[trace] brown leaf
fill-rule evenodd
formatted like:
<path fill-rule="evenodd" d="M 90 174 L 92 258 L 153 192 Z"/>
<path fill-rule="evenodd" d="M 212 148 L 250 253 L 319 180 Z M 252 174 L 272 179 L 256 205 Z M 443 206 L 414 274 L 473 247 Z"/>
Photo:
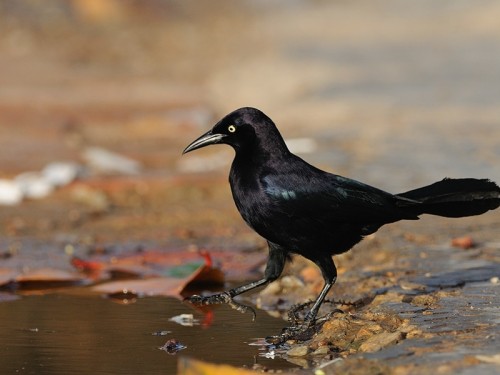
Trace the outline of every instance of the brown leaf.
<path fill-rule="evenodd" d="M 191 263 L 200 262 L 204 257 L 204 251 L 188 251 L 183 249 L 175 251 L 146 250 L 139 253 L 128 254 L 117 256 L 113 254 L 92 256 L 88 259 L 73 258 L 71 262 L 73 266 L 96 280 L 109 278 L 110 273 L 119 274 L 128 274 L 135 277 L 146 277 L 163 276 L 168 273 L 168 270 L 178 266 L 182 266 Z M 230 251 L 209 251 L 210 261 L 214 264 L 214 268 L 218 268 L 222 270 L 228 279 L 235 279 L 239 280 L 255 278 L 254 274 L 265 261 L 267 257 L 264 253 L 254 251 L 250 252 Z"/>
<path fill-rule="evenodd" d="M 199 283 L 224 284 L 224 276 L 221 270 L 203 265 L 187 278 L 161 277 L 156 277 L 140 280 L 122 280 L 109 282 L 92 287 L 94 290 L 101 293 L 110 294 L 123 292 L 132 293 L 141 296 L 165 296 L 180 297 L 181 293 L 190 285 Z"/>
<path fill-rule="evenodd" d="M 155 277 L 157 278 L 152 278 L 140 280 L 122 280 L 109 282 L 95 286 L 92 289 L 97 292 L 107 294 L 112 294 L 121 292 L 126 293 L 132 293 L 141 296 L 155 296 L 159 295 L 166 296 L 179 296 L 180 292 L 184 286 L 184 280 L 164 277 Z"/>

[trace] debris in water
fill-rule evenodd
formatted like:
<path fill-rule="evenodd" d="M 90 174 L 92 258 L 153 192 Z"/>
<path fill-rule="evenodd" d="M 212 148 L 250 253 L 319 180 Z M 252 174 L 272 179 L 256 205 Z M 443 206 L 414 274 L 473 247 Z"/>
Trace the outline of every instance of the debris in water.
<path fill-rule="evenodd" d="M 169 319 L 169 321 L 170 321 L 174 322 L 183 326 L 191 327 L 195 325 L 199 325 L 199 320 L 194 318 L 193 314 L 180 314 Z"/>
<path fill-rule="evenodd" d="M 170 339 L 162 346 L 158 348 L 170 354 L 175 354 L 181 350 L 188 348 L 186 346 L 181 344 L 177 339 Z"/>
<path fill-rule="evenodd" d="M 139 295 L 135 292 L 130 290 L 124 289 L 120 291 L 114 293 L 110 293 L 106 296 L 109 298 L 114 302 L 118 302 L 117 303 L 126 305 L 131 304 L 136 302 L 139 297 Z"/>
<path fill-rule="evenodd" d="M 162 331 L 157 331 L 152 333 L 153 336 L 167 336 L 170 332 L 171 334 L 171 331 L 165 330 L 160 330 Z"/>

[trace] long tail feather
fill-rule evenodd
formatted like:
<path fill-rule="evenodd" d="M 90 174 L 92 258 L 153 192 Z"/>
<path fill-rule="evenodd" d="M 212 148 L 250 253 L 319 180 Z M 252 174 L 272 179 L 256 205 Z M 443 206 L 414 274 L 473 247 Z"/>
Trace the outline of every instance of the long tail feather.
<path fill-rule="evenodd" d="M 447 178 L 443 180 L 430 185 L 403 193 L 396 195 L 416 202 L 413 204 L 402 201 L 402 205 L 408 210 L 417 214 L 429 214 L 447 217 L 460 217 L 478 215 L 496 208 L 500 207 L 500 187 L 490 180 L 484 179 L 474 179 L 470 178 L 460 179 L 451 179 Z"/>

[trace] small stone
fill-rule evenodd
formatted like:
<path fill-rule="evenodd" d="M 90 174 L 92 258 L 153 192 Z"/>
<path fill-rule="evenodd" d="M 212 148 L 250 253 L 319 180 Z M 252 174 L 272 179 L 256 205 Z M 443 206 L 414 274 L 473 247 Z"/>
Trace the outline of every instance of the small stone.
<path fill-rule="evenodd" d="M 315 350 L 312 354 L 314 356 L 321 356 L 325 355 L 329 353 L 329 348 L 326 346 L 320 346 L 319 348 Z"/>
<path fill-rule="evenodd" d="M 475 243 L 471 236 L 464 236 L 463 237 L 453 238 L 451 242 L 452 246 L 457 247 L 464 249 L 469 249 L 475 246 Z"/>
<path fill-rule="evenodd" d="M 476 357 L 479 361 L 493 364 L 500 365 L 500 352 L 499 354 L 489 355 L 476 355 Z"/>
<path fill-rule="evenodd" d="M 360 346 L 359 349 L 362 352 L 375 352 L 380 350 L 387 346 L 397 342 L 402 339 L 402 333 L 398 331 L 394 332 L 384 332 L 380 334 L 371 337 Z"/>
<path fill-rule="evenodd" d="M 411 300 L 411 304 L 415 306 L 431 306 L 435 305 L 438 301 L 437 297 L 433 295 L 417 295 Z"/>
<path fill-rule="evenodd" d="M 422 291 L 426 290 L 426 286 L 421 284 L 410 282 L 405 280 L 401 280 L 399 284 L 402 289 L 405 290 L 413 290 Z"/>
<path fill-rule="evenodd" d="M 52 192 L 54 187 L 45 179 L 41 173 L 37 172 L 25 172 L 15 177 L 15 181 L 19 186 L 24 196 L 28 198 L 35 199 L 39 199 L 43 198 L 47 196 Z"/>
<path fill-rule="evenodd" d="M 77 178 L 80 168 L 76 163 L 68 162 L 52 162 L 43 169 L 41 173 L 45 179 L 47 181 L 53 186 L 59 187 L 64 186 L 70 183 Z"/>
<path fill-rule="evenodd" d="M 308 346 L 304 345 L 299 345 L 301 346 L 297 346 L 293 347 L 286 352 L 287 355 L 293 357 L 302 357 L 307 355 L 309 351 L 309 350 Z"/>
<path fill-rule="evenodd" d="M 21 189 L 19 185 L 13 181 L 5 179 L 0 179 L 0 205 L 15 205 L 21 202 L 23 198 L 23 194 Z"/>

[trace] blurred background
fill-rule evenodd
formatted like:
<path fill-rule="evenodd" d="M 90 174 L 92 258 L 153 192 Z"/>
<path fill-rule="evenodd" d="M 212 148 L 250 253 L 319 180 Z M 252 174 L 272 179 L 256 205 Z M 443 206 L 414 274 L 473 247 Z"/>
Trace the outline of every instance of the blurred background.
<path fill-rule="evenodd" d="M 231 110 L 249 105 L 261 109 L 274 120 L 293 151 L 318 167 L 365 182 L 394 193 L 429 184 L 445 177 L 479 177 L 500 181 L 500 2 L 493 0 L 356 0 L 352 1 L 258 0 L 0 0 L 0 257 L 3 266 L 0 281 L 9 282 L 9 270 L 43 266 L 74 271 L 70 256 L 120 252 L 129 249 L 263 249 L 265 242 L 245 226 L 233 204 L 227 179 L 233 152 L 229 147 L 211 147 L 181 157 L 183 148 Z M 387 263 L 380 249 L 417 248 L 421 246 L 449 243 L 450 238 L 471 231 L 482 243 L 497 243 L 500 214 L 496 212 L 456 222 L 426 217 L 419 222 L 389 227 L 391 235 L 364 242 L 359 249 L 376 248 L 357 260 L 373 264 Z M 61 308 L 27 299 L 26 314 L 5 306 L 6 313 L 34 318 L 25 324 L 39 324 L 31 302 L 44 307 L 49 321 Z M 116 312 L 109 313 L 109 323 L 99 310 L 95 320 L 119 334 L 134 320 L 146 324 L 148 320 L 125 317 L 115 328 Z M 91 323 L 88 344 L 91 348 L 99 334 Z M 154 302 L 141 302 L 152 309 L 169 310 Z M 163 327 L 159 323 L 153 328 L 140 328 L 141 334 Z M 149 335 L 141 346 L 152 352 Z M 59 305 L 74 306 L 73 302 L 55 300 Z M 153 316 L 150 310 L 136 315 Z M 45 335 L 49 347 L 55 341 Z M 5 301 L 16 297 L 1 295 Z M 184 309 L 175 299 L 175 308 Z"/>
<path fill-rule="evenodd" d="M 181 157 L 182 148 L 228 112 L 242 106 L 256 106 L 273 118 L 293 149 L 311 163 L 325 169 L 370 183 L 394 193 L 446 177 L 488 177 L 499 181 L 500 133 L 500 22 L 500 4 L 495 1 L 299 1 L 268 1 L 66 0 L 4 0 L 0 2 L 0 192 L 0 230 L 3 237 L 58 235 L 70 239 L 130 240 L 191 243 L 194 238 L 205 244 L 215 234 L 236 242 L 259 241 L 240 221 L 230 197 L 226 178 L 233 151 L 226 147 L 214 147 Z M 40 180 L 40 175 L 54 175 L 52 185 Z"/>

